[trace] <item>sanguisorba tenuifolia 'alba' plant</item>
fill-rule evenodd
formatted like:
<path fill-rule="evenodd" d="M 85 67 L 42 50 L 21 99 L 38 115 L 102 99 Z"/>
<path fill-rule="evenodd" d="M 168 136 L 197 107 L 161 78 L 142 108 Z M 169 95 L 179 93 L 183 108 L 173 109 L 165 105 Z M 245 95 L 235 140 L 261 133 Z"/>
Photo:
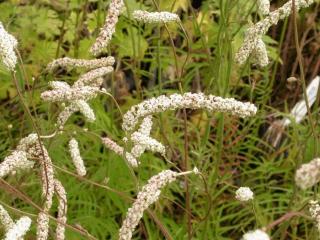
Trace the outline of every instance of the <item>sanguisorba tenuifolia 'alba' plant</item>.
<path fill-rule="evenodd" d="M 42 136 L 37 133 L 32 133 L 21 140 L 15 149 L 0 163 L 0 177 L 2 178 L 17 171 L 29 171 L 35 167 L 39 167 L 44 201 L 43 206 L 37 217 L 37 240 L 48 240 L 50 213 L 53 203 L 53 197 L 56 196 L 58 201 L 57 218 L 57 224 L 55 238 L 59 240 L 65 239 L 65 226 L 67 222 L 67 193 L 62 184 L 56 177 L 52 161 L 46 148 L 45 139 L 54 137 L 58 134 L 63 134 L 65 125 L 73 113 L 80 112 L 86 120 L 92 122 L 96 120 L 95 114 L 90 105 L 90 100 L 101 94 L 111 95 L 106 89 L 102 89 L 103 77 L 113 72 L 114 57 L 110 56 L 96 59 L 74 59 L 67 57 L 54 60 L 47 67 L 47 71 L 51 73 L 58 68 L 80 68 L 88 71 L 83 74 L 71 85 L 63 81 L 51 81 L 49 85 L 51 89 L 40 93 L 43 101 L 60 103 L 63 108 L 57 117 L 54 133 L 48 136 Z M 210 112 L 219 112 L 226 113 L 243 118 L 255 115 L 257 111 L 255 104 L 239 102 L 233 98 L 225 98 L 208 94 L 187 92 L 159 96 L 147 99 L 138 104 L 133 106 L 124 114 L 122 126 L 124 133 L 123 146 L 115 141 L 108 137 L 101 137 L 102 143 L 110 150 L 123 157 L 127 162 L 129 167 L 137 167 L 140 163 L 139 159 L 146 150 L 166 156 L 166 146 L 152 136 L 153 119 L 155 114 L 183 109 L 200 109 Z M 139 192 L 126 214 L 118 234 L 119 240 L 130 240 L 145 211 L 160 198 L 162 188 L 174 181 L 180 176 L 184 176 L 192 173 L 199 174 L 198 168 L 189 171 L 177 172 L 170 170 L 164 170 L 149 179 Z M 264 66 L 268 64 L 268 58 L 265 44 L 262 40 L 262 36 L 266 33 L 270 26 L 289 15 L 292 9 L 291 1 L 274 11 L 270 12 L 270 2 L 266 0 L 257 1 L 259 11 L 265 18 L 247 30 L 244 42 L 236 56 L 236 60 L 242 65 L 251 54 L 257 65 Z M 105 50 L 114 34 L 119 17 L 123 10 L 124 4 L 122 0 L 111 0 L 105 23 L 90 51 L 96 57 Z M 7 240 L 21 239 L 29 229 L 31 224 L 31 219 L 25 216 L 14 222 L 6 210 L 0 204 L 0 221 L 5 230 Z M 0 22 L 0 56 L 1 60 L 8 70 L 13 72 L 17 63 L 17 57 L 15 53 L 17 46 L 17 40 L 4 29 Z M 305 189 L 311 187 L 320 181 L 318 158 L 310 163 L 302 166 L 297 171 L 295 180 L 300 188 Z M 168 12 L 151 12 L 136 10 L 132 15 L 135 20 L 145 23 L 153 23 L 164 24 L 170 22 L 180 22 L 179 15 Z M 87 173 L 85 161 L 81 156 L 78 142 L 75 137 L 71 137 L 68 145 L 71 159 L 76 169 L 76 174 L 82 177 Z M 249 187 L 241 187 L 236 191 L 235 198 L 244 204 L 254 200 L 254 195 Z M 242 240 L 266 240 L 270 239 L 264 228 L 244 233 Z M 312 201 L 309 209 L 311 215 L 319 227 L 320 208 L 318 201 Z M 296 10 L 310 5 L 313 1 L 296 0 Z"/>
<path fill-rule="evenodd" d="M 281 7 L 271 12 L 268 11 L 268 5 L 265 0 L 260 0 L 256 2 L 258 2 L 259 9 L 264 15 L 265 13 L 265 18 L 255 24 L 246 31 L 243 44 L 242 45 L 236 54 L 235 59 L 240 64 L 244 64 L 251 54 L 253 58 L 254 63 L 262 67 L 266 66 L 269 62 L 268 59 L 266 47 L 262 39 L 263 35 L 267 33 L 267 32 L 271 26 L 277 24 L 281 20 L 287 17 L 291 14 L 292 10 L 292 6 L 293 2 L 290 0 Z M 311 0 L 295 0 L 296 8 L 297 11 L 301 9 L 309 6 L 315 1 Z"/>

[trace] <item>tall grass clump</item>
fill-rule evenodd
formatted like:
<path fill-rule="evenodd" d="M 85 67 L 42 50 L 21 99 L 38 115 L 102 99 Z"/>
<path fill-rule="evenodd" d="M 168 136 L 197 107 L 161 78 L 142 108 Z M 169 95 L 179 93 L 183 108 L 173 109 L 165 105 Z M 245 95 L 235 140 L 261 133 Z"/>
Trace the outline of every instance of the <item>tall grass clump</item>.
<path fill-rule="evenodd" d="M 0 234 L 5 240 L 22 239 L 122 239 L 239 239 L 246 240 L 295 239 L 319 239 L 320 224 L 319 101 L 320 64 L 319 23 L 319 0 L 259 1 L 179 0 L 175 1 L 99 0 L 48 1 L 0 2 L 0 70 L 1 144 L 0 179 L 2 191 L 0 202 Z"/>

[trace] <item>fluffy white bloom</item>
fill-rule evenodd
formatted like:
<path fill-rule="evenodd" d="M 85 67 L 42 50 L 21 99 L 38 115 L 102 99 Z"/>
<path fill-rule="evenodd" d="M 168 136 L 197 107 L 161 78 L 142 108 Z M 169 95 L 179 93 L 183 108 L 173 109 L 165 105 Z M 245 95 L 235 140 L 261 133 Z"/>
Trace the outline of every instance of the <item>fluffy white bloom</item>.
<path fill-rule="evenodd" d="M 57 124 L 56 124 L 59 129 L 62 130 L 67 121 L 71 116 L 74 113 L 78 111 L 79 111 L 79 106 L 73 102 L 74 103 L 70 103 L 70 105 L 66 106 L 59 114 L 57 118 Z"/>
<path fill-rule="evenodd" d="M 99 87 L 102 84 L 101 79 L 104 80 L 100 77 L 102 77 L 112 72 L 113 71 L 113 67 L 107 66 L 109 67 L 103 67 L 92 70 L 80 76 L 78 80 L 74 83 L 74 86 L 83 86 L 87 85 Z"/>
<path fill-rule="evenodd" d="M 146 23 L 160 23 L 175 22 L 179 22 L 180 20 L 179 16 L 177 14 L 168 12 L 150 12 L 139 10 L 135 10 L 132 15 L 134 19 Z"/>
<path fill-rule="evenodd" d="M 22 238 L 26 233 L 29 229 L 31 225 L 32 220 L 28 217 L 24 216 L 25 217 L 21 217 L 12 227 L 6 234 L 4 240 L 21 240 Z"/>
<path fill-rule="evenodd" d="M 98 87 L 83 86 L 81 87 L 75 87 L 68 89 L 62 88 L 45 91 L 41 93 L 41 98 L 45 101 L 53 102 L 62 101 L 62 102 L 66 101 L 68 102 L 78 100 L 88 100 L 94 98 L 100 90 Z"/>
<path fill-rule="evenodd" d="M 60 112 L 57 118 L 57 124 L 56 124 L 59 129 L 62 130 L 65 124 L 72 114 L 79 111 L 80 112 L 81 112 L 88 121 L 91 122 L 95 121 L 96 119 L 95 115 L 92 109 L 86 101 L 82 100 L 76 100 L 72 102 L 67 106 Z"/>
<path fill-rule="evenodd" d="M 56 180 L 55 181 L 55 190 L 58 200 L 59 205 L 58 206 L 58 214 L 57 218 L 58 222 L 57 221 L 56 235 L 56 239 L 59 240 L 64 240 L 65 238 L 65 224 L 67 220 L 67 216 L 66 218 L 67 212 L 67 201 L 66 192 L 63 186 L 60 181 Z"/>
<path fill-rule="evenodd" d="M 139 126 L 138 132 L 146 136 L 149 136 L 152 128 L 153 123 L 151 114 L 150 116 L 145 117 L 142 121 L 140 127 Z"/>
<path fill-rule="evenodd" d="M 10 34 L 5 30 L 2 23 L 0 21 L 0 56 L 1 60 L 9 71 L 14 71 L 16 63 L 17 63 L 17 57 L 14 50 L 16 48 L 17 44 L 17 40 Z"/>
<path fill-rule="evenodd" d="M 27 158 L 27 154 L 25 151 L 15 150 L 17 151 L 13 151 L 10 155 L 5 158 L 3 162 L 1 162 L 0 167 L 0 177 L 2 178 L 11 173 L 14 171 L 21 170 L 25 170 L 33 168 L 34 162 L 29 161 Z"/>
<path fill-rule="evenodd" d="M 161 143 L 154 139 L 149 136 L 152 126 L 152 116 L 148 116 L 143 119 L 141 124 L 138 130 L 131 134 L 129 137 L 133 144 L 132 148 L 126 152 L 124 152 L 124 148 L 120 146 L 109 138 L 101 138 L 105 146 L 119 155 L 124 157 L 132 167 L 137 167 L 139 163 L 138 158 L 147 150 L 154 152 L 158 152 L 164 156 L 166 149 Z M 126 142 L 129 140 L 125 137 L 124 142 Z"/>
<path fill-rule="evenodd" d="M 52 89 L 60 90 L 58 89 L 63 89 L 68 90 L 70 89 L 70 85 L 68 83 L 61 81 L 51 81 L 50 80 L 49 85 Z"/>
<path fill-rule="evenodd" d="M 257 42 L 257 44 L 255 48 L 252 53 L 252 58 L 254 63 L 255 63 L 261 67 L 263 67 L 267 66 L 269 62 L 266 46 L 262 39 L 260 38 Z"/>
<path fill-rule="evenodd" d="M 262 35 L 266 34 L 269 28 L 273 25 L 277 24 L 279 20 L 283 19 L 290 15 L 292 8 L 292 1 L 290 0 L 287 2 L 283 6 L 272 12 L 262 20 L 257 23 L 253 26 L 248 29 L 245 35 L 244 41 L 242 45 L 238 51 L 235 57 L 236 61 L 240 64 L 244 64 L 250 55 L 257 46 L 259 39 L 261 39 Z M 295 2 L 297 11 L 303 8 L 310 6 L 315 0 L 296 0 Z"/>
<path fill-rule="evenodd" d="M 316 224 L 317 229 L 320 231 L 320 205 L 318 201 L 311 200 L 309 203 L 309 211 L 311 216 L 314 220 Z"/>
<path fill-rule="evenodd" d="M 29 157 L 33 159 L 37 159 L 40 163 L 40 169 L 41 177 L 43 185 L 42 188 L 43 196 L 46 196 L 45 209 L 49 210 L 51 208 L 52 202 L 52 197 L 54 193 L 54 172 L 51 159 L 49 155 L 47 150 L 43 144 L 43 143 L 36 142 L 35 144 L 28 149 L 28 153 Z"/>
<path fill-rule="evenodd" d="M 43 207 L 43 212 L 38 213 L 37 226 L 37 240 L 45 240 L 48 238 L 49 224 L 49 218 L 48 213 L 52 205 L 52 200 L 54 193 L 54 172 L 52 163 L 47 150 L 41 141 L 38 140 L 37 134 L 33 133 L 22 139 L 21 139 L 16 149 L 16 152 L 25 152 L 27 158 L 33 159 L 37 159 L 40 164 L 40 171 L 42 183 L 42 193 L 45 198 L 44 206 Z M 12 230 L 8 236 L 10 236 L 6 239 L 15 239 L 14 236 L 18 236 L 19 239 L 21 234 L 27 230 L 23 231 L 21 229 L 25 229 L 27 225 L 25 219 L 17 222 L 16 230 Z"/>
<path fill-rule="evenodd" d="M 105 146 L 106 147 L 114 152 L 120 156 L 124 156 L 128 163 L 133 167 L 137 167 L 138 165 L 138 161 L 131 153 L 127 152 L 125 152 L 123 147 L 120 146 L 115 142 L 109 138 L 107 137 L 103 137 L 105 138 L 101 138 L 102 142 Z"/>
<path fill-rule="evenodd" d="M 88 103 L 83 100 L 78 100 L 73 103 L 78 107 L 78 108 L 80 112 L 84 115 L 89 122 L 92 122 L 96 120 L 95 114 L 94 113 L 92 109 L 89 105 Z"/>
<path fill-rule="evenodd" d="M 140 126 L 138 130 L 132 133 L 129 137 L 129 138 L 133 143 L 134 145 L 131 150 L 131 153 L 133 157 L 138 158 L 147 150 L 151 151 L 152 152 L 158 152 L 162 155 L 165 155 L 166 150 L 164 146 L 161 143 L 154 139 L 150 137 L 150 133 L 152 128 L 153 123 L 152 122 L 152 116 L 150 115 L 143 119 Z"/>
<path fill-rule="evenodd" d="M 143 215 L 144 211 L 152 204 L 157 201 L 161 193 L 161 189 L 168 184 L 176 180 L 177 177 L 183 175 L 193 173 L 193 171 L 181 173 L 179 173 L 169 170 L 165 170 L 154 176 L 149 179 L 147 183 L 138 194 L 136 199 L 133 204 L 131 208 L 128 209 L 126 217 L 119 231 L 119 240 L 129 240 L 132 238 L 132 234 L 134 230 L 138 224 Z"/>
<path fill-rule="evenodd" d="M 69 150 L 73 163 L 74 164 L 78 175 L 81 176 L 85 176 L 86 174 L 86 168 L 85 168 L 83 160 L 80 154 L 79 146 L 77 141 L 75 140 L 77 139 L 72 138 L 69 142 Z"/>
<path fill-rule="evenodd" d="M 44 212 L 40 212 L 38 215 L 37 222 L 37 240 L 47 240 L 49 231 L 49 217 L 48 213 Z"/>
<path fill-rule="evenodd" d="M 320 158 L 316 158 L 309 162 L 310 163 L 302 164 L 301 166 L 296 172 L 295 177 L 295 181 L 296 185 L 302 189 L 306 189 L 311 187 L 318 183 L 320 180 Z"/>
<path fill-rule="evenodd" d="M 101 28 L 100 32 L 95 42 L 92 46 L 90 50 L 91 53 L 96 56 L 97 55 L 103 51 L 108 45 L 115 31 L 116 25 L 118 21 L 119 16 L 121 13 L 122 9 L 124 6 L 123 0 L 111 0 L 108 11 L 103 28 Z"/>
<path fill-rule="evenodd" d="M 32 159 L 38 159 L 40 166 L 40 171 L 42 183 L 42 195 L 45 196 L 45 200 L 44 204 L 43 211 L 38 214 L 37 223 L 37 240 L 45 240 L 48 238 L 49 226 L 49 218 L 48 213 L 51 208 L 52 204 L 52 200 L 54 193 L 54 172 L 51 159 L 46 149 L 42 143 L 37 142 L 29 148 L 28 153 Z"/>
<path fill-rule="evenodd" d="M 14 226 L 14 222 L 8 213 L 3 207 L 4 206 L 0 205 L 0 221 L 6 231 L 10 231 L 8 230 L 10 229 Z"/>
<path fill-rule="evenodd" d="M 156 140 L 137 131 L 138 132 L 134 132 L 131 136 L 131 139 L 135 144 L 140 146 L 144 149 L 141 154 L 138 156 L 134 154 L 133 155 L 133 156 L 138 157 L 144 152 L 144 150 L 148 150 L 152 152 L 158 152 L 163 155 L 165 154 L 166 150 L 164 146 L 159 142 Z"/>
<path fill-rule="evenodd" d="M 270 11 L 270 0 L 258 0 L 257 3 L 259 12 L 264 15 L 268 15 Z"/>
<path fill-rule="evenodd" d="M 258 230 L 252 231 L 245 234 L 243 236 L 241 240 L 270 240 L 270 238 L 267 233 L 259 229 Z"/>
<path fill-rule="evenodd" d="M 174 110 L 186 108 L 197 109 L 202 109 L 207 110 L 211 112 L 217 111 L 218 112 L 227 112 L 233 115 L 241 117 L 246 117 L 251 116 L 256 114 L 257 108 L 253 104 L 249 103 L 243 103 L 232 98 L 224 98 L 211 95 L 206 95 L 202 93 L 187 93 L 183 94 L 173 94 L 169 96 L 162 95 L 158 97 L 152 98 L 142 102 L 140 104 L 132 106 L 130 110 L 124 115 L 122 127 L 124 131 L 128 132 L 133 130 L 141 118 L 157 113 L 163 112 L 167 110 Z"/>
<path fill-rule="evenodd" d="M 26 137 L 22 138 L 19 142 L 18 147 L 17 145 L 17 150 L 21 151 L 28 152 L 29 148 L 35 144 L 38 140 L 38 137 L 36 133 L 32 133 L 30 134 Z"/>
<path fill-rule="evenodd" d="M 47 71 L 52 72 L 58 67 L 70 67 L 74 68 L 76 67 L 88 69 L 93 69 L 97 68 L 110 66 L 114 64 L 115 60 L 112 56 L 108 56 L 110 57 L 104 57 L 104 58 L 88 60 L 84 59 L 74 59 L 67 57 L 57 59 L 48 64 L 47 69 Z"/>
<path fill-rule="evenodd" d="M 239 187 L 241 188 L 237 189 L 235 198 L 240 201 L 243 202 L 245 202 L 253 199 L 254 195 L 250 188 L 248 187 Z"/>

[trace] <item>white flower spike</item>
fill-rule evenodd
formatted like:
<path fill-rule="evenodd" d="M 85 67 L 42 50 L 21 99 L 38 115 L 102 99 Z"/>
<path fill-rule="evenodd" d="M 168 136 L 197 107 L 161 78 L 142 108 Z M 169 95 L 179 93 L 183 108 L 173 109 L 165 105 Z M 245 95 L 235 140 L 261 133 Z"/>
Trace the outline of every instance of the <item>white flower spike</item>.
<path fill-rule="evenodd" d="M 15 47 L 16 49 L 18 43 L 15 37 L 8 33 L 4 28 L 3 24 L 0 21 L 0 58 L 3 63 L 9 71 L 14 71 L 15 67 L 17 63 L 17 57 L 15 53 Z"/>

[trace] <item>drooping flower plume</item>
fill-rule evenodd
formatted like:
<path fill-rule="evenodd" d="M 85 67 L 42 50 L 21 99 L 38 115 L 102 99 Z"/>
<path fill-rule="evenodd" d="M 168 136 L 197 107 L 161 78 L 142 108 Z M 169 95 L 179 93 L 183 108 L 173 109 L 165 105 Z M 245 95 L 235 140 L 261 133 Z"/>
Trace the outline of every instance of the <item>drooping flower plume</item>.
<path fill-rule="evenodd" d="M 147 23 L 162 23 L 175 22 L 179 22 L 180 20 L 179 16 L 177 14 L 168 12 L 150 12 L 139 10 L 135 10 L 132 15 L 135 20 Z"/>
<path fill-rule="evenodd" d="M 224 98 L 211 95 L 206 95 L 202 93 L 186 93 L 184 94 L 173 94 L 169 96 L 163 95 L 146 100 L 137 105 L 132 106 L 130 110 L 124 115 L 122 127 L 124 131 L 128 132 L 133 131 L 140 119 L 146 118 L 146 116 L 162 112 L 169 110 L 174 110 L 186 108 L 195 109 L 202 109 L 206 110 L 210 112 L 225 112 L 241 117 L 247 117 L 255 115 L 257 108 L 253 104 L 249 103 L 243 103 L 232 98 Z"/>
<path fill-rule="evenodd" d="M 320 233 L 320 206 L 319 201 L 317 201 L 311 200 L 309 203 L 309 211 L 312 218 L 315 222 L 317 228 Z"/>
<path fill-rule="evenodd" d="M 24 238 L 22 238 L 30 228 L 32 220 L 29 217 L 25 216 L 19 219 L 6 234 L 4 240 L 21 240 Z"/>
<path fill-rule="evenodd" d="M 46 240 L 48 236 L 49 226 L 49 218 L 48 213 L 51 208 L 52 204 L 52 200 L 54 193 L 54 172 L 52 162 L 47 150 L 42 142 L 35 133 L 32 133 L 20 140 L 19 143 L 14 152 L 24 152 L 27 159 L 30 160 L 37 160 L 40 165 L 40 173 L 42 184 L 42 194 L 45 198 L 44 201 L 43 210 L 38 214 L 37 223 L 37 240 Z M 26 226 L 26 222 L 22 221 L 20 224 L 22 229 Z M 10 234 L 21 234 L 14 231 Z"/>
<path fill-rule="evenodd" d="M 82 158 L 80 154 L 79 145 L 76 139 L 72 138 L 69 142 L 69 151 L 74 165 L 76 169 L 77 174 L 80 176 L 85 176 L 86 174 L 86 170 L 83 159 Z"/>
<path fill-rule="evenodd" d="M 60 113 L 58 116 L 56 125 L 59 130 L 62 130 L 67 121 L 73 113 L 80 111 L 90 123 L 96 120 L 95 115 L 93 110 L 87 102 L 91 99 L 97 96 L 100 91 L 100 87 L 103 82 L 103 77 L 113 71 L 113 69 L 110 65 L 114 64 L 114 58 L 111 57 L 91 60 L 63 58 L 55 60 L 47 66 L 48 71 L 53 71 L 57 66 L 70 67 L 81 67 L 92 70 L 83 74 L 77 79 L 71 87 L 68 83 L 59 81 L 52 81 L 48 84 L 53 90 L 48 90 L 41 93 L 41 97 L 44 101 L 53 102 L 63 102 L 64 109 Z"/>
<path fill-rule="evenodd" d="M 292 10 L 292 1 L 290 0 L 281 7 L 276 10 L 271 12 L 262 20 L 257 23 L 251 27 L 246 31 L 244 41 L 242 45 L 238 51 L 235 57 L 236 61 L 240 64 L 244 64 L 245 62 L 254 51 L 260 51 L 256 48 L 262 46 L 260 41 L 262 36 L 267 33 L 268 29 L 273 25 L 277 24 L 279 20 L 281 20 L 287 17 L 291 14 Z M 297 12 L 302 8 L 305 8 L 311 5 L 315 0 L 296 0 L 295 3 Z"/>
<path fill-rule="evenodd" d="M 3 24 L 0 21 L 0 58 L 3 63 L 9 71 L 14 71 L 15 67 L 17 63 L 17 57 L 15 53 L 15 47 L 16 49 L 18 43 L 15 37 L 8 33 L 4 28 Z"/>
<path fill-rule="evenodd" d="M 103 137 L 105 138 L 101 138 L 102 142 L 106 148 L 110 149 L 111 150 L 120 156 L 124 156 L 125 160 L 126 159 L 130 166 L 135 167 L 139 166 L 138 165 L 138 161 L 131 153 L 127 152 L 124 151 L 124 148 L 119 145 L 114 141 L 111 139 L 107 137 Z"/>
<path fill-rule="evenodd" d="M 0 205 L 0 222 L 3 227 L 5 231 L 5 235 L 4 240 L 21 240 L 22 238 L 26 233 L 29 229 L 31 224 L 31 220 L 29 217 L 25 216 L 22 217 L 15 223 L 9 215 L 7 211 L 4 209 L 2 205 Z"/>
<path fill-rule="evenodd" d="M 261 67 L 267 66 L 269 62 L 268 54 L 267 51 L 266 46 L 262 39 L 259 39 L 257 42 L 256 48 L 253 50 L 252 55 L 253 62 L 260 66 Z"/>
<path fill-rule="evenodd" d="M 268 15 L 270 11 L 270 0 L 258 0 L 257 3 L 259 12 L 264 15 Z"/>
<path fill-rule="evenodd" d="M 44 101 L 53 102 L 70 102 L 78 100 L 89 100 L 97 96 L 97 93 L 101 90 L 97 87 L 84 86 L 82 87 L 75 87 L 67 89 L 63 88 L 45 91 L 41 93 L 41 97 Z"/>
<path fill-rule="evenodd" d="M 168 184 L 176 180 L 178 176 L 194 173 L 198 174 L 198 169 L 196 168 L 192 171 L 179 173 L 169 170 L 165 170 L 154 176 L 149 179 L 148 182 L 141 190 L 138 194 L 136 199 L 133 204 L 131 208 L 128 209 L 126 217 L 119 231 L 119 240 L 129 240 L 132 238 L 132 234 L 134 230 L 138 224 L 143 215 L 144 211 L 152 204 L 158 200 L 160 196 L 162 188 Z"/>
<path fill-rule="evenodd" d="M 92 70 L 80 76 L 79 78 L 74 84 L 75 87 L 79 87 L 87 85 L 99 87 L 101 84 L 101 78 L 106 75 L 112 72 L 113 71 L 113 67 L 109 66 L 107 67 L 103 67 Z"/>
<path fill-rule="evenodd" d="M 58 200 L 58 213 L 57 217 L 58 223 L 57 221 L 56 236 L 56 240 L 64 240 L 65 238 L 65 226 L 67 219 L 66 214 L 67 216 L 67 199 L 66 192 L 63 186 L 60 181 L 56 180 L 55 180 L 54 184 L 55 190 Z"/>
<path fill-rule="evenodd" d="M 5 157 L 4 161 L 0 163 L 0 177 L 2 178 L 11 173 L 18 170 L 27 170 L 32 168 L 34 164 L 34 162 L 28 160 L 27 158 L 27 154 L 25 151 L 15 150 L 17 151 L 13 151 L 9 156 Z"/>
<path fill-rule="evenodd" d="M 14 223 L 14 222 L 7 211 L 4 209 L 2 205 L 0 205 L 0 222 L 2 226 L 3 226 L 6 231 L 8 231 L 13 227 Z"/>
<path fill-rule="evenodd" d="M 96 56 L 102 52 L 108 45 L 115 31 L 119 16 L 121 13 L 123 6 L 124 8 L 124 4 L 123 0 L 111 0 L 108 11 L 103 28 L 101 28 L 100 32 L 95 42 L 92 46 L 90 50 L 91 53 Z"/>
<path fill-rule="evenodd" d="M 67 57 L 57 59 L 48 64 L 47 69 L 47 71 L 52 72 L 58 67 L 82 68 L 87 69 L 94 69 L 98 68 L 112 66 L 116 60 L 111 56 L 108 57 L 104 57 L 104 58 L 88 60 L 84 59 L 74 59 Z"/>
<path fill-rule="evenodd" d="M 124 142 L 128 142 L 129 138 L 132 143 L 132 147 L 126 151 L 124 151 L 124 148 L 120 146 L 115 142 L 109 138 L 106 137 L 102 139 L 103 144 L 109 149 L 121 156 L 125 158 L 129 164 L 133 167 L 137 167 L 139 163 L 139 159 L 142 154 L 147 150 L 155 153 L 159 153 L 164 156 L 166 151 L 165 147 L 159 142 L 155 139 L 150 136 L 150 134 L 152 127 L 152 115 L 146 117 L 142 120 L 141 124 L 138 130 L 134 132 L 129 136 L 123 139 Z"/>

